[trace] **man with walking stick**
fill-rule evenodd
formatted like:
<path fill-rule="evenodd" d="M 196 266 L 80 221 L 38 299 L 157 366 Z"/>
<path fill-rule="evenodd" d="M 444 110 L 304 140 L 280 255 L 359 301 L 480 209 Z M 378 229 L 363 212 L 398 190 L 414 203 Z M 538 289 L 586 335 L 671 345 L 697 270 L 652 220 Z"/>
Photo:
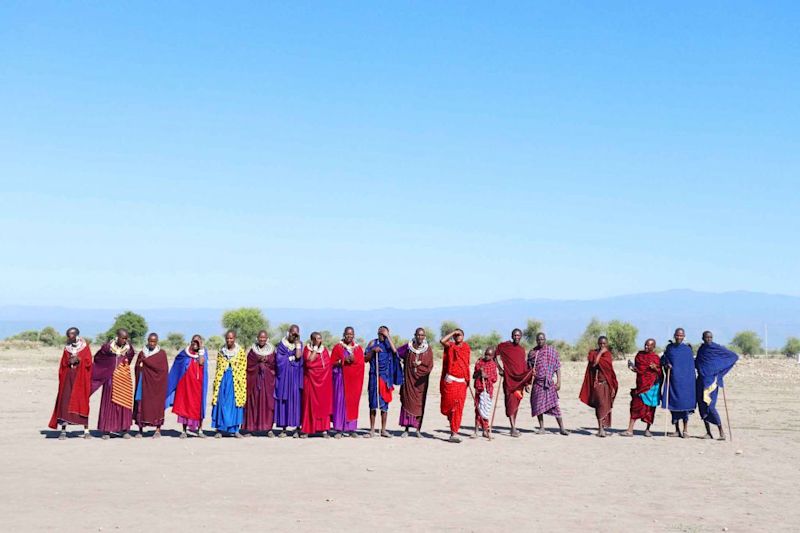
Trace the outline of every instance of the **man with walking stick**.
<path fill-rule="evenodd" d="M 706 330 L 703 334 L 703 343 L 699 348 L 695 364 L 698 372 L 697 381 L 697 399 L 699 412 L 705 424 L 706 432 L 705 439 L 712 439 L 711 424 L 717 425 L 719 432 L 719 440 L 726 440 L 720 415 L 716 407 L 719 390 L 722 389 L 729 435 L 732 439 L 723 378 L 731 370 L 738 360 L 739 356 L 735 353 L 720 345 L 713 342 L 713 334 Z"/>
<path fill-rule="evenodd" d="M 667 382 L 662 397 L 662 408 L 669 411 L 675 428 L 675 432 L 666 434 L 672 436 L 688 437 L 687 427 L 689 415 L 693 412 L 696 406 L 696 377 L 693 353 L 691 345 L 684 343 L 685 337 L 685 332 L 683 328 L 677 328 L 674 333 L 674 340 L 670 341 L 661 358 L 661 362 Z"/>

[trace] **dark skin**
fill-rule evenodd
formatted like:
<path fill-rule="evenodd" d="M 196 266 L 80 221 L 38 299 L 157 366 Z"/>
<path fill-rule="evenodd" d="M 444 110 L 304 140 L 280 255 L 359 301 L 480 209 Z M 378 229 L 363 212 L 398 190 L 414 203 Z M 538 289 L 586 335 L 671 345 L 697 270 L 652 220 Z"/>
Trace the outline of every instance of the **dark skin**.
<path fill-rule="evenodd" d="M 397 351 L 392 340 L 390 331 L 387 327 L 383 326 L 378 329 L 377 334 L 380 341 L 388 342 L 390 350 L 395 355 Z M 386 429 L 388 413 L 387 411 L 381 411 L 381 428 L 380 435 L 384 437 L 388 437 L 390 436 Z M 371 361 L 373 357 L 382 352 L 382 349 L 378 346 L 374 346 L 365 356 L 365 361 Z M 370 437 L 375 429 L 376 410 L 370 410 Z"/>
<path fill-rule="evenodd" d="M 257 339 L 257 344 L 260 348 L 264 348 L 267 344 L 269 340 L 269 337 L 266 332 L 263 331 L 258 334 Z M 266 362 L 268 356 L 259 356 L 259 360 L 262 362 Z"/>
<path fill-rule="evenodd" d="M 514 346 L 520 345 L 522 337 L 522 331 L 516 327 L 511 333 L 511 341 Z M 509 417 L 511 428 L 511 435 L 517 437 L 521 434 L 519 432 L 516 428 L 516 423 L 517 415 L 516 413 Z M 499 360 L 497 362 L 498 366 L 498 370 L 501 377 L 505 376 L 504 375 L 504 370 Z"/>
<path fill-rule="evenodd" d="M 489 361 L 495 358 L 495 350 L 492 348 L 487 348 L 484 353 L 482 359 L 484 361 Z M 475 425 L 474 432 L 471 438 L 477 438 L 478 434 L 477 432 L 479 424 L 478 414 L 476 413 L 475 421 Z M 482 370 L 477 370 L 472 377 L 475 379 L 481 379 L 484 377 Z M 482 430 L 482 436 L 487 438 L 489 437 L 488 430 Z"/>
<path fill-rule="evenodd" d="M 412 343 L 415 348 L 419 348 L 426 339 L 426 333 L 424 328 L 417 328 L 414 335 Z M 419 423 L 416 429 L 416 436 L 418 437 L 421 429 L 422 417 L 416 417 Z M 411 427 L 406 426 L 405 430 L 402 436 L 404 437 L 408 435 Z M 419 365 L 419 361 L 415 359 L 414 362 L 415 365 Z"/>
<path fill-rule="evenodd" d="M 150 351 L 154 350 L 158 344 L 159 339 L 157 334 L 151 333 L 147 339 L 147 346 Z M 160 438 L 160 426 L 157 426 L 152 437 L 155 438 Z M 135 436 L 138 438 L 142 438 L 144 435 L 143 427 L 139 424 L 139 433 Z M 139 363 L 141 367 L 144 363 Z"/>
<path fill-rule="evenodd" d="M 228 331 L 225 335 L 225 340 L 226 346 L 228 350 L 233 350 L 236 345 L 236 333 L 232 331 Z M 236 438 L 242 438 L 243 436 L 238 430 L 232 434 Z M 222 432 L 218 430 L 214 437 L 221 438 L 222 436 Z"/>
<path fill-rule="evenodd" d="M 709 331 L 703 332 L 703 343 L 707 345 L 711 344 L 713 341 L 713 334 Z M 703 438 L 706 439 L 713 439 L 713 436 L 711 432 L 711 424 L 704 420 L 705 430 L 706 428 L 706 433 Z M 719 435 L 718 440 L 722 441 L 726 440 L 726 436 L 722 424 L 716 426 L 718 427 Z"/>
<path fill-rule="evenodd" d="M 597 368 L 601 356 L 605 353 L 609 352 L 608 347 L 608 343 L 607 339 L 601 337 L 598 341 L 597 350 L 597 354 L 595 358 L 592 362 L 592 367 Z M 607 435 L 600 420 L 598 420 L 598 436 L 602 437 L 606 437 Z"/>
<path fill-rule="evenodd" d="M 117 347 L 123 347 L 128 343 L 129 337 L 128 333 L 124 329 L 117 332 L 116 338 L 114 342 Z M 117 362 L 121 366 L 129 366 L 130 362 L 127 357 L 123 357 Z M 106 440 L 110 438 L 111 434 L 110 432 L 106 432 L 102 438 Z M 124 432 L 122 436 L 127 439 L 131 438 L 130 437 L 130 433 Z"/>
<path fill-rule="evenodd" d="M 76 346 L 79 333 L 77 329 L 71 328 L 66 332 L 67 344 L 72 346 Z M 75 354 L 70 354 L 68 364 L 71 367 L 76 367 L 80 362 L 79 357 Z M 66 430 L 67 426 L 66 424 L 62 424 L 59 440 L 62 440 L 66 439 Z M 84 438 L 91 438 L 89 432 L 88 425 L 84 425 Z"/>
<path fill-rule="evenodd" d="M 202 356 L 203 340 L 200 335 L 194 335 L 190 342 L 189 349 L 190 355 L 197 354 L 197 363 L 202 367 L 205 361 Z M 205 434 L 202 428 L 202 419 L 198 429 L 198 437 L 205 438 Z M 186 438 L 187 434 L 187 424 L 183 424 L 183 430 L 182 428 L 181 438 Z"/>
<path fill-rule="evenodd" d="M 683 419 L 683 428 L 681 429 L 679 425 L 680 421 L 675 423 L 675 431 L 667 434 L 669 436 L 673 436 L 677 435 L 683 438 L 688 438 L 688 433 L 687 429 L 688 421 Z M 675 344 L 683 344 L 685 337 L 685 330 L 682 328 L 677 328 L 674 333 L 673 339 Z M 671 372 L 672 366 L 669 362 L 666 366 L 668 372 Z"/>
<path fill-rule="evenodd" d="M 656 344 L 655 339 L 649 339 L 645 342 L 644 351 L 647 353 L 654 353 Z M 633 436 L 633 429 L 636 421 L 632 418 L 629 421 L 629 425 L 626 431 L 620 434 L 623 436 Z M 645 434 L 646 437 L 652 437 L 652 434 L 650 430 L 651 424 L 647 424 Z M 649 366 L 649 369 L 658 370 L 658 366 L 652 362 Z M 636 370 L 635 366 L 629 365 L 629 369 L 635 373 Z"/>
<path fill-rule="evenodd" d="M 454 345 L 459 345 L 463 342 L 464 334 L 462 330 L 456 329 L 441 339 L 440 342 L 443 347 L 447 346 L 451 340 L 456 344 Z M 453 442 L 461 442 L 458 436 L 456 433 L 451 431 L 450 440 Z"/>
<path fill-rule="evenodd" d="M 343 332 L 342 340 L 346 346 L 351 346 L 353 344 L 355 337 L 354 329 L 348 326 Z M 354 358 L 352 354 L 345 355 L 344 361 L 338 361 L 335 366 L 342 366 L 342 364 L 351 364 L 354 362 Z"/>
<path fill-rule="evenodd" d="M 536 337 L 536 344 L 538 349 L 542 349 L 547 345 L 545 333 L 539 332 Z M 539 426 L 537 431 L 540 435 L 545 433 L 544 422 L 544 415 L 540 413 L 537 417 Z M 562 417 L 556 417 L 556 420 L 559 427 L 559 433 L 562 435 L 568 435 L 568 432 L 565 430 Z M 560 391 L 561 385 L 561 372 L 560 368 L 556 372 L 556 379 L 555 388 L 556 392 Z M 532 371 L 532 381 L 536 376 L 535 367 Z M 528 356 L 532 356 L 530 352 Z"/>
<path fill-rule="evenodd" d="M 287 339 L 289 343 L 295 344 L 299 342 L 300 336 L 300 330 L 299 326 L 295 325 L 291 325 L 289 329 L 287 335 Z M 279 435 L 279 437 L 286 437 L 286 428 L 284 427 L 282 431 Z M 299 437 L 299 428 L 295 428 L 294 437 Z M 295 357 L 302 357 L 302 353 L 300 353 L 295 355 Z"/>

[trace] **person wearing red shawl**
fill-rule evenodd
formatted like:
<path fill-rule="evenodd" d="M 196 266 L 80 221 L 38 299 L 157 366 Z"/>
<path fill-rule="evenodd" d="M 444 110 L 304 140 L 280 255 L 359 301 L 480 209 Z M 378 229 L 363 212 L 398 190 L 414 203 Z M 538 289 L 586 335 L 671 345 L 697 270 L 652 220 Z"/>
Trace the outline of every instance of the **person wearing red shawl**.
<path fill-rule="evenodd" d="M 641 419 L 646 425 L 645 437 L 653 437 L 649 427 L 654 423 L 655 413 L 660 397 L 660 385 L 662 377 L 661 359 L 655 352 L 656 342 L 653 338 L 646 340 L 643 351 L 638 351 L 634 362 L 629 361 L 628 365 L 631 371 L 636 372 L 636 386 L 631 390 L 630 419 L 628 429 L 619 435 L 628 437 L 633 436 L 633 428 L 636 420 Z"/>
<path fill-rule="evenodd" d="M 605 428 L 610 427 L 613 404 L 618 388 L 618 382 L 613 367 L 613 356 L 608 347 L 608 338 L 601 335 L 598 339 L 598 348 L 589 352 L 587 357 L 588 361 L 583 383 L 579 396 L 580 400 L 587 405 L 594 408 L 598 424 L 598 437 L 606 437 Z"/>
<path fill-rule="evenodd" d="M 317 332 L 312 332 L 309 343 L 304 347 L 303 354 L 304 365 L 303 384 L 301 438 L 306 438 L 311 434 L 322 432 L 323 437 L 329 438 L 329 431 L 331 425 L 332 403 L 332 379 L 330 354 L 322 342 L 321 334 Z"/>
<path fill-rule="evenodd" d="M 134 365 L 136 382 L 134 399 L 133 418 L 139 428 L 136 438 L 143 438 L 143 428 L 147 426 L 155 427 L 153 438 L 161 437 L 160 429 L 164 422 L 165 400 L 166 400 L 169 368 L 166 352 L 158 344 L 158 334 L 150 333 L 147 339 L 147 343 L 139 353 Z"/>
<path fill-rule="evenodd" d="M 420 326 L 415 332 L 414 339 L 398 349 L 398 355 L 403 362 L 404 379 L 400 389 L 401 406 L 399 424 L 406 428 L 400 437 L 408 437 L 411 427 L 415 428 L 414 435 L 419 438 L 425 407 L 429 383 L 430 374 L 433 368 L 433 352 L 426 339 L 426 330 Z"/>
<path fill-rule="evenodd" d="M 56 429 L 60 424 L 61 430 L 58 439 L 64 441 L 67 437 L 67 425 L 80 425 L 84 427 L 83 438 L 91 438 L 88 427 L 89 403 L 93 361 L 89 345 L 80 335 L 78 328 L 70 327 L 66 333 L 67 340 L 61 358 L 58 375 L 59 379 L 58 391 L 53 412 L 48 425 L 51 429 Z"/>
<path fill-rule="evenodd" d="M 450 425 L 450 435 L 449 442 L 457 443 L 461 442 L 458 433 L 461 423 L 470 373 L 470 347 L 464 340 L 463 330 L 457 328 L 439 341 L 444 349 L 442 374 L 440 382 L 441 400 L 441 413 L 447 417 Z"/>
<path fill-rule="evenodd" d="M 103 439 L 108 440 L 112 434 L 121 436 L 126 439 L 130 438 L 129 430 L 132 424 L 133 395 L 133 381 L 130 368 L 135 352 L 129 342 L 129 333 L 125 328 L 119 328 L 116 333 L 116 339 L 106 343 L 95 353 L 92 371 L 92 381 L 91 394 L 102 387 L 102 392 L 99 411 L 98 428 L 103 434 Z"/>
<path fill-rule="evenodd" d="M 495 350 L 492 348 L 487 348 L 484 353 L 484 357 L 476 361 L 473 374 L 475 394 L 474 393 L 475 413 L 475 425 L 474 432 L 471 438 L 475 439 L 478 435 L 478 428 L 480 428 L 484 437 L 489 437 L 489 428 L 490 420 L 482 416 L 480 407 L 481 405 L 481 393 L 486 392 L 490 400 L 494 400 L 494 385 L 498 379 L 498 368 L 495 357 Z"/>
<path fill-rule="evenodd" d="M 269 341 L 267 330 L 263 330 L 258 333 L 256 341 L 250 348 L 247 355 L 247 395 L 243 428 L 250 434 L 257 432 L 267 432 L 267 437 L 275 437 L 272 430 L 274 419 L 276 361 L 275 356 L 275 348 Z"/>
<path fill-rule="evenodd" d="M 511 334 L 511 340 L 498 345 L 495 350 L 496 358 L 501 359 L 500 374 L 503 378 L 503 385 L 505 409 L 506 415 L 510 421 L 512 437 L 519 437 L 520 433 L 516 428 L 516 418 L 525 388 L 531 382 L 532 372 L 528 367 L 526 350 L 521 345 L 522 331 L 516 327 Z"/>
<path fill-rule="evenodd" d="M 342 340 L 334 346 L 331 354 L 333 385 L 333 395 L 332 424 L 337 439 L 343 436 L 358 437 L 356 433 L 359 407 L 365 372 L 365 362 L 363 349 L 355 340 L 355 333 L 353 328 L 348 326 L 344 329 Z"/>

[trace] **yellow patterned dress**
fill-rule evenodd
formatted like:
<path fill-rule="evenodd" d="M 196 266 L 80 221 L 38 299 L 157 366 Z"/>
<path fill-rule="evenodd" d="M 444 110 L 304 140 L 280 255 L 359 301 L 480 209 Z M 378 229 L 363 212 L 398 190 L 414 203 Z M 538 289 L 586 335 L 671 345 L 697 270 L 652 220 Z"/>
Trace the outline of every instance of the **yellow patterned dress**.
<path fill-rule="evenodd" d="M 244 349 L 237 344 L 229 350 L 225 345 L 219 350 L 216 360 L 216 370 L 212 394 L 212 426 L 219 431 L 226 433 L 237 433 L 243 421 L 244 407 L 246 399 L 247 359 Z"/>

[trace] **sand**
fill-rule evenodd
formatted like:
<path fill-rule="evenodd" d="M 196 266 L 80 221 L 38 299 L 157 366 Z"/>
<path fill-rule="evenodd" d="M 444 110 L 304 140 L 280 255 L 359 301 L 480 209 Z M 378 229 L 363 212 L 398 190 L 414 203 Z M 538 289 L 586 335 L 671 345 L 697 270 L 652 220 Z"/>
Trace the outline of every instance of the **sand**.
<path fill-rule="evenodd" d="M 520 416 L 521 438 L 508 437 L 508 422 L 498 408 L 498 433 L 493 441 L 467 439 L 457 445 L 445 442 L 447 423 L 438 410 L 438 373 L 431 391 L 423 430 L 430 438 L 354 439 L 177 439 L 175 416 L 168 412 L 165 439 L 59 440 L 46 428 L 56 395 L 58 349 L 20 350 L 0 350 L 0 502 L 4 531 L 114 531 L 195 529 L 204 531 L 231 530 L 361 531 L 398 529 L 473 531 L 540 530 L 643 531 L 795 531 L 800 523 L 800 366 L 789 360 L 742 360 L 726 382 L 734 441 L 728 442 L 661 437 L 665 414 L 658 410 L 656 438 L 645 438 L 639 425 L 636 438 L 597 438 L 587 430 L 595 428 L 593 411 L 576 400 L 584 365 L 566 362 L 561 396 L 568 436 L 534 434 L 526 397 Z M 622 361 L 616 363 L 621 388 L 614 410 L 614 428 L 620 432 L 628 423 L 629 389 L 635 380 Z M 399 399 L 390 407 L 390 430 L 398 431 Z M 465 409 L 464 437 L 472 430 L 472 404 Z M 699 436 L 702 425 L 695 414 L 690 421 L 690 432 Z M 92 398 L 91 425 L 96 424 L 99 393 Z M 362 401 L 361 427 L 367 422 L 366 401 Z M 546 418 L 549 429 L 555 429 L 554 419 Z"/>

